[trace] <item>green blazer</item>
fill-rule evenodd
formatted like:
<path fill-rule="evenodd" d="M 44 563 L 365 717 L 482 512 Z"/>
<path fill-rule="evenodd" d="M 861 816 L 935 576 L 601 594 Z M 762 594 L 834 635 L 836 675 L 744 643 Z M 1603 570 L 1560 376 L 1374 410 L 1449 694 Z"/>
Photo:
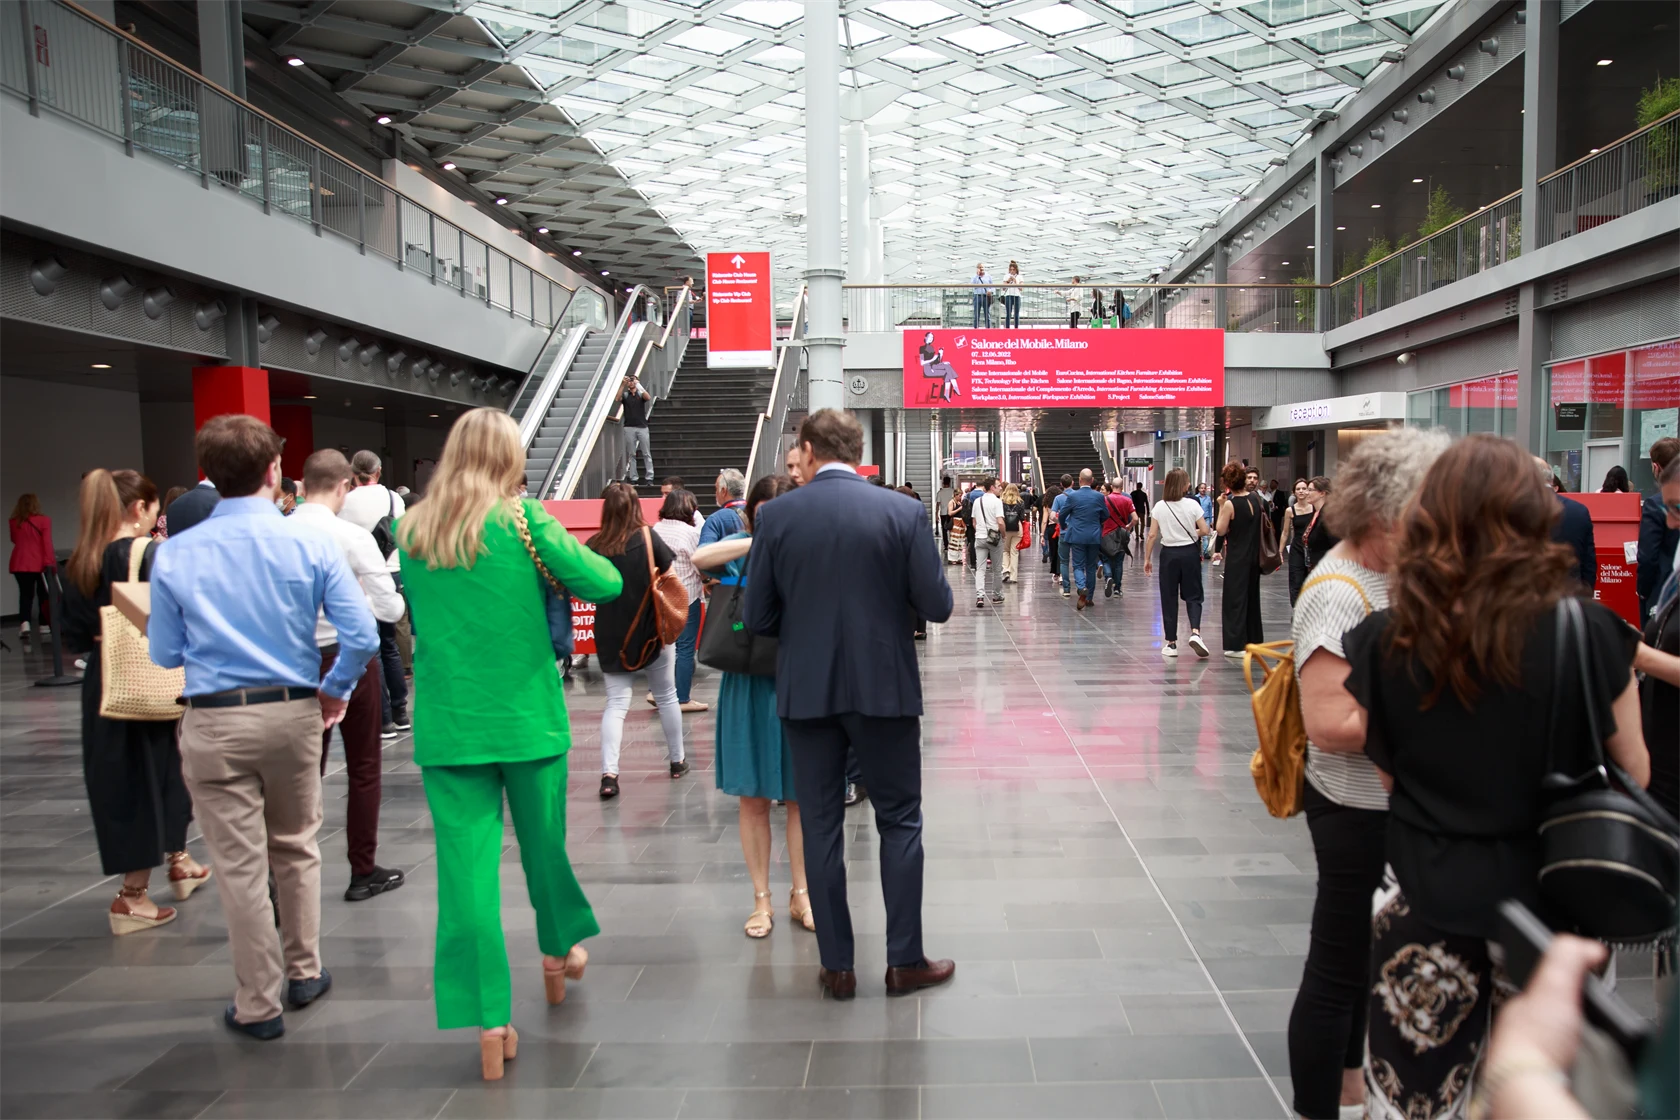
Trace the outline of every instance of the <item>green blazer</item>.
<path fill-rule="evenodd" d="M 403 551 L 400 556 L 401 572 L 415 630 L 413 728 L 415 761 L 420 767 L 528 761 L 565 754 L 570 746 L 569 720 L 546 619 L 543 580 L 519 539 L 512 519 L 499 509 L 486 516 L 482 553 L 470 568 L 433 569 Z M 611 561 L 585 548 L 533 499 L 523 501 L 536 550 L 553 575 L 581 600 L 599 603 L 620 595 L 623 580 Z"/>

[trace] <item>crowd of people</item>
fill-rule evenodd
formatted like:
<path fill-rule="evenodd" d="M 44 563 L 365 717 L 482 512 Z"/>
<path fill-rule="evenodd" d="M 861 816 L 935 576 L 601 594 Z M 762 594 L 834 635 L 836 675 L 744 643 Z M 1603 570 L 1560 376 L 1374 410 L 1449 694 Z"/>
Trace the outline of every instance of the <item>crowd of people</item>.
<path fill-rule="evenodd" d="M 998 282 L 987 273 L 985 263 L 977 263 L 971 282 L 971 329 L 991 328 L 993 324 L 993 308 L 1001 302 L 1003 329 L 1020 329 L 1022 301 L 1025 290 L 1018 261 L 1010 260 L 1003 281 Z M 1132 309 L 1121 288 L 1114 288 L 1106 304 L 1104 290 L 1095 287 L 1085 288 L 1085 282 L 1076 274 L 1066 288 L 1053 289 L 1050 294 L 1064 302 L 1069 328 L 1078 328 L 1083 317 L 1092 326 L 1126 327 L 1133 317 Z"/>

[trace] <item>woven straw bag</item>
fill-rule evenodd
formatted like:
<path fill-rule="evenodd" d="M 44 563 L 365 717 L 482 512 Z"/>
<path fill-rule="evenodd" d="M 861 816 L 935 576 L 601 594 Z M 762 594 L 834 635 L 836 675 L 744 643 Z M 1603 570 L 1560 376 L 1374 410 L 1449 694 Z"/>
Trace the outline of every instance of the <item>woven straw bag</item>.
<path fill-rule="evenodd" d="M 98 715 L 106 719 L 132 721 L 172 721 L 181 718 L 182 708 L 177 699 L 184 693 L 184 669 L 165 669 L 151 661 L 147 637 L 114 604 L 100 607 L 102 658 L 102 690 Z M 136 540 L 130 549 L 128 583 L 139 582 L 139 571 L 150 542 Z"/>

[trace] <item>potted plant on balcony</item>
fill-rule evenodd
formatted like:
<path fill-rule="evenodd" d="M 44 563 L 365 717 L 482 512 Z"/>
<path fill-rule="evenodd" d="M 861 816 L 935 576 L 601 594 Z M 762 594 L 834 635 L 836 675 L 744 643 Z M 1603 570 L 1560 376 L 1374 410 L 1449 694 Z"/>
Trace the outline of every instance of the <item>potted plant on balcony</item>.
<path fill-rule="evenodd" d="M 1645 182 L 1648 205 L 1675 194 L 1680 185 L 1680 122 L 1678 118 L 1650 131 L 1645 136 Z M 1680 77 L 1659 79 L 1651 89 L 1642 89 L 1636 108 L 1636 123 L 1641 129 L 1680 110 Z"/>

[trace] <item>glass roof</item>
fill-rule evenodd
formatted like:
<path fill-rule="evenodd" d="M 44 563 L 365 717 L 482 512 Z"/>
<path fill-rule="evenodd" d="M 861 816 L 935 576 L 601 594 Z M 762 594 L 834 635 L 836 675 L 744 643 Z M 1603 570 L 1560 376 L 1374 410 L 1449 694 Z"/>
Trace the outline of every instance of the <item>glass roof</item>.
<path fill-rule="evenodd" d="M 1337 107 L 1402 54 L 1420 27 L 1455 0 L 1256 0 L 1073 0 L 1037 6 L 1002 0 L 840 0 L 843 124 L 863 120 L 869 131 L 871 181 L 883 219 L 887 282 L 964 278 L 980 260 L 996 271 L 1014 257 L 1029 281 L 1055 281 L 1072 274 L 1143 278 L 1167 265 L 1304 137 L 1318 112 Z M 806 267 L 802 47 L 807 5 L 795 0 L 483 0 L 465 8 L 628 184 L 697 252 L 749 247 L 772 250 L 784 276 Z"/>

